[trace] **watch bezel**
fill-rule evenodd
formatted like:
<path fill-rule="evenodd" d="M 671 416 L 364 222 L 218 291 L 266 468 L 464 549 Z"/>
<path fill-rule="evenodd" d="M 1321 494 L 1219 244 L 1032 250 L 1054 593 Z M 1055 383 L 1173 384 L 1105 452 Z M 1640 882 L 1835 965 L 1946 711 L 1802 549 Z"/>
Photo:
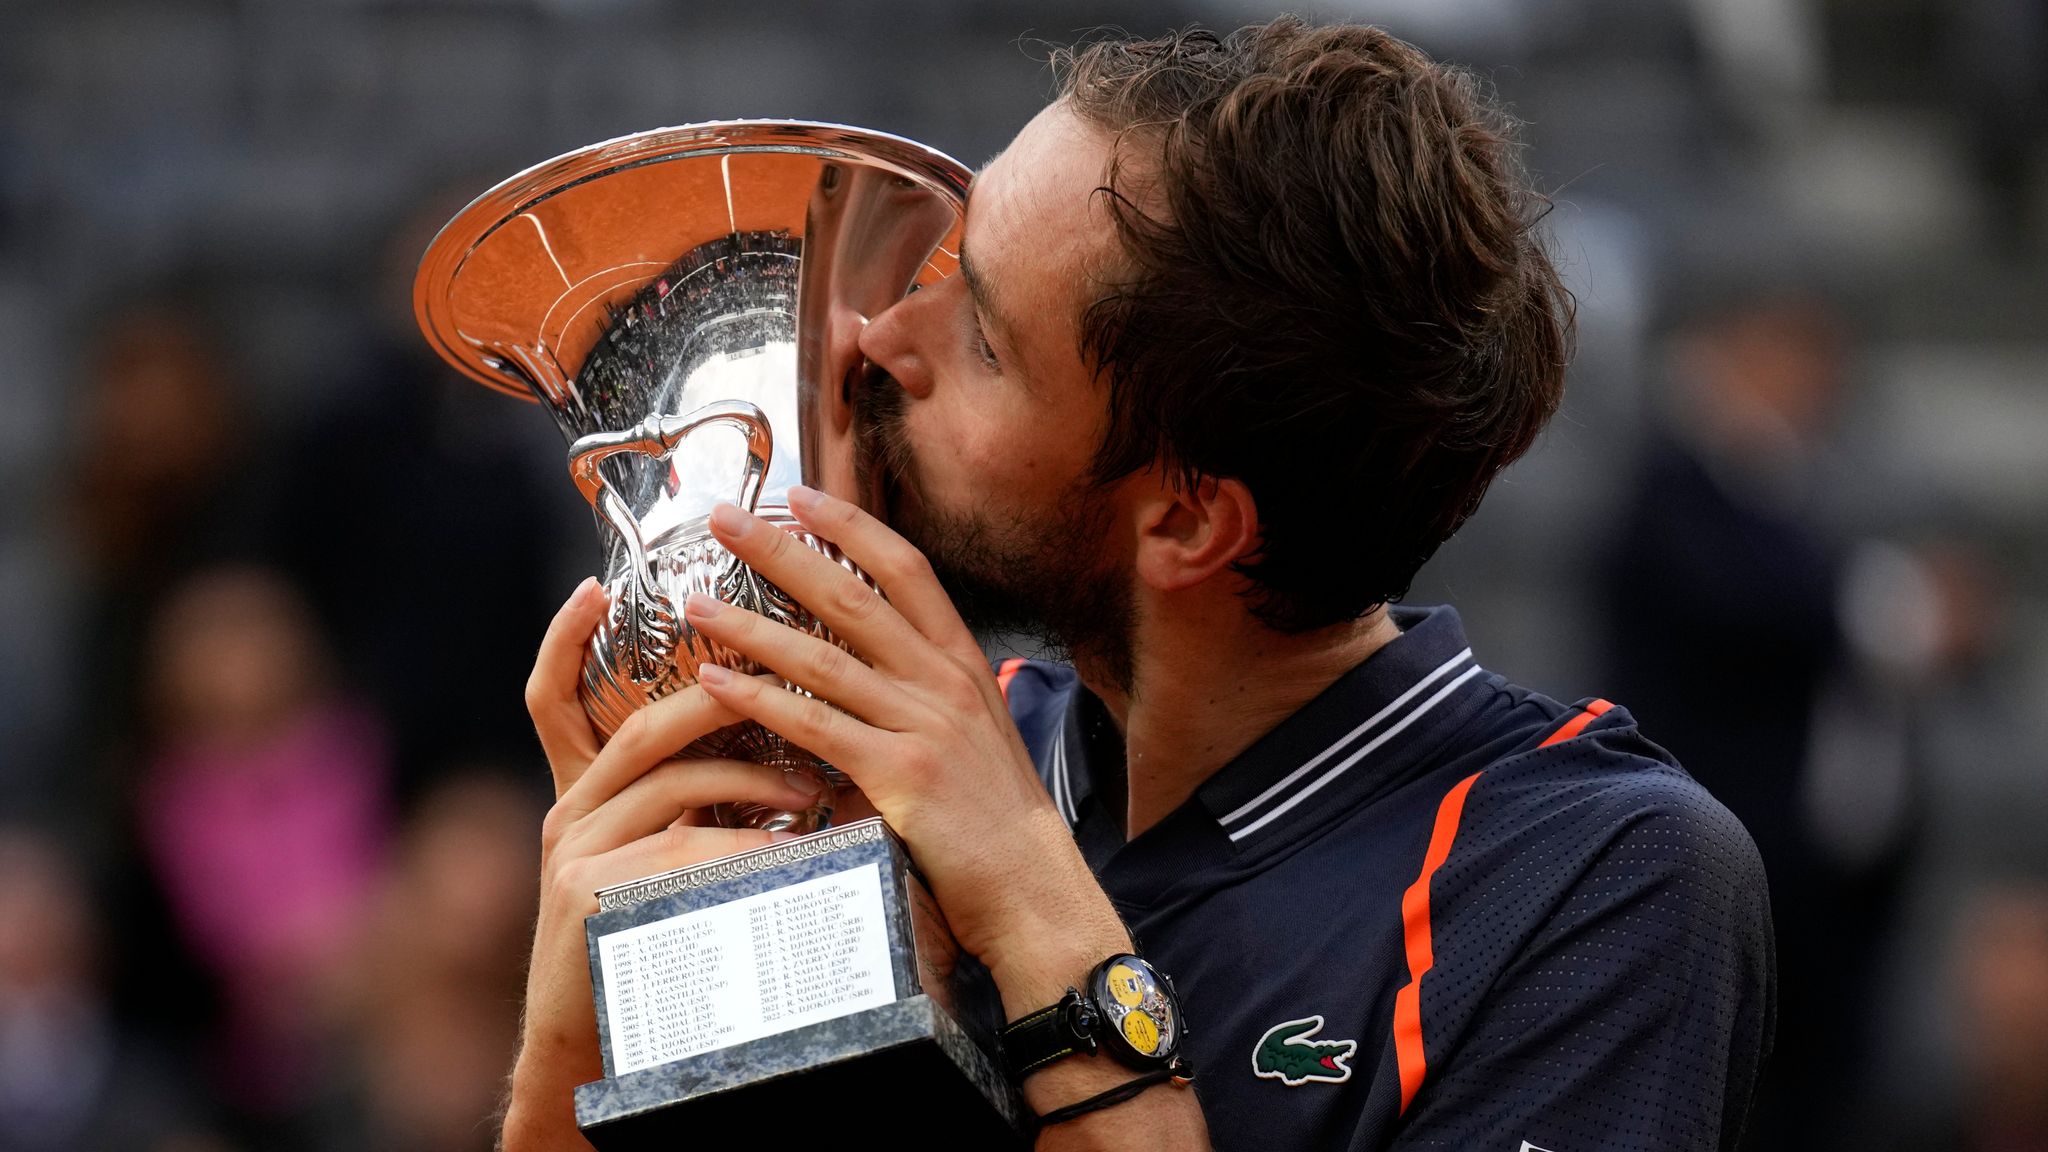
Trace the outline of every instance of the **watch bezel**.
<path fill-rule="evenodd" d="M 1093 1011 L 1093 1031 L 1098 1050 L 1106 1052 L 1125 1066 L 1146 1070 L 1171 1066 L 1178 1057 L 1186 1032 L 1181 1005 L 1171 979 L 1144 958 L 1133 953 L 1121 953 L 1105 958 L 1089 975 L 1085 997 Z M 1166 1010 L 1166 1041 L 1151 1053 L 1140 1052 L 1123 1033 L 1118 1019 L 1113 1019 L 1109 1006 L 1117 1003 L 1109 987 L 1110 972 L 1121 963 L 1139 968 L 1156 990 Z"/>

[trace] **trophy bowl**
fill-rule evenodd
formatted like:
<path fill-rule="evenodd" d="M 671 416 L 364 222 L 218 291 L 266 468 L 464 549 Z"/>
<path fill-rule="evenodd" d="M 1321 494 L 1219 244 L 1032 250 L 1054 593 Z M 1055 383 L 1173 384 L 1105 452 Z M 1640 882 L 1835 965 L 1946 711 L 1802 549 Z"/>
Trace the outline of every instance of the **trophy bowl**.
<path fill-rule="evenodd" d="M 864 323 L 911 291 L 955 272 L 969 171 L 955 160 L 908 139 L 840 125 L 785 121 L 734 121 L 659 129 L 585 147 L 517 174 L 481 195 L 442 229 L 424 255 L 415 284 L 415 315 L 435 351 L 477 382 L 542 404 L 570 442 L 569 472 L 599 521 L 609 608 L 584 654 L 579 694 L 598 736 L 607 740 L 635 709 L 695 682 L 698 665 L 709 660 L 747 675 L 764 669 L 691 629 L 681 609 L 689 592 L 708 594 L 844 646 L 811 612 L 739 561 L 710 535 L 706 518 L 716 502 L 733 501 L 866 578 L 829 543 L 806 533 L 788 512 L 787 491 L 795 483 L 852 496 L 849 387 L 864 363 L 856 342 Z M 769 763 L 837 785 L 844 779 L 809 752 L 750 722 L 717 732 L 686 751 Z M 816 807 L 799 813 L 737 804 L 719 812 L 728 825 L 808 832 L 830 824 L 835 787 L 824 787 Z"/>

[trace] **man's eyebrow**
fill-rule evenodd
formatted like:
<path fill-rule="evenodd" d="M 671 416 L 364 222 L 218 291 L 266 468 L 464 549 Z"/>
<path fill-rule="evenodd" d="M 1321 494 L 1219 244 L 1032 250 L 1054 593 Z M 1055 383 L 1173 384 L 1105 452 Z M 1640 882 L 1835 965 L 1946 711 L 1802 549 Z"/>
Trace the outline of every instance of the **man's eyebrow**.
<path fill-rule="evenodd" d="M 980 275 L 970 258 L 963 234 L 958 255 L 958 263 L 961 274 L 965 280 L 976 308 L 991 320 L 1000 320 L 1000 315 L 993 306 L 993 294 L 987 280 Z"/>
<path fill-rule="evenodd" d="M 1005 347 L 1013 353 L 1016 346 L 1010 335 L 1013 330 L 1000 310 L 995 307 L 995 294 L 989 281 L 977 271 L 976 266 L 971 262 L 966 241 L 966 231 L 963 225 L 958 255 L 958 267 L 970 293 L 974 306 L 986 325 L 993 328 Z"/>

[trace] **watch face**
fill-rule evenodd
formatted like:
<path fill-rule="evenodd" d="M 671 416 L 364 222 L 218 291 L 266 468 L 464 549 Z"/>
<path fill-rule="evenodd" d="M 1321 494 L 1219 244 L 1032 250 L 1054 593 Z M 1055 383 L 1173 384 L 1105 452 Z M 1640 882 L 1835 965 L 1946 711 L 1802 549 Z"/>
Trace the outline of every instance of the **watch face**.
<path fill-rule="evenodd" d="M 1166 983 L 1149 964 L 1137 956 L 1116 956 L 1101 970 L 1093 993 L 1108 1026 L 1104 1031 L 1115 1034 L 1128 1055 L 1148 1063 L 1170 1059 L 1177 1047 L 1180 1032 L 1179 1009 Z M 1119 1046 L 1113 1040 L 1111 1050 Z"/>

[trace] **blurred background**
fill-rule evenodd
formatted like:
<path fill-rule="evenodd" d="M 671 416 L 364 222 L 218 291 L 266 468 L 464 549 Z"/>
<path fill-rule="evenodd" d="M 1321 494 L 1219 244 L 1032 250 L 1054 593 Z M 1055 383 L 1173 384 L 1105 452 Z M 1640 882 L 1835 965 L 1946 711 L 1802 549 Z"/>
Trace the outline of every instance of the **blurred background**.
<path fill-rule="evenodd" d="M 431 361 L 409 315 L 410 270 L 436 225 L 503 175 L 584 143 L 658 125 L 749 115 L 842 120 L 911 135 L 977 164 L 1002 146 L 1048 94 L 1045 47 L 1107 24 L 1150 35 L 1193 20 L 1225 28 L 1276 14 L 1237 0 L 869 0 L 658 3 L 653 0 L 10 0 L 0 10 L 0 687 L 0 1150 L 483 1149 L 514 1033 L 546 776 L 519 695 L 543 623 L 599 553 L 549 420 Z M 1381 23 L 1480 73 L 1527 123 L 1527 163 L 1556 201 L 1548 226 L 1579 303 L 1580 349 L 1563 415 L 1424 574 L 1411 599 L 1458 604 L 1486 664 L 1565 700 L 1598 694 L 1625 704 L 1752 828 L 1770 867 L 1782 965 L 1781 1034 L 1751 1148 L 2048 1149 L 2048 268 L 2048 7 L 2035 0 L 1364 0 L 1302 10 Z"/>

